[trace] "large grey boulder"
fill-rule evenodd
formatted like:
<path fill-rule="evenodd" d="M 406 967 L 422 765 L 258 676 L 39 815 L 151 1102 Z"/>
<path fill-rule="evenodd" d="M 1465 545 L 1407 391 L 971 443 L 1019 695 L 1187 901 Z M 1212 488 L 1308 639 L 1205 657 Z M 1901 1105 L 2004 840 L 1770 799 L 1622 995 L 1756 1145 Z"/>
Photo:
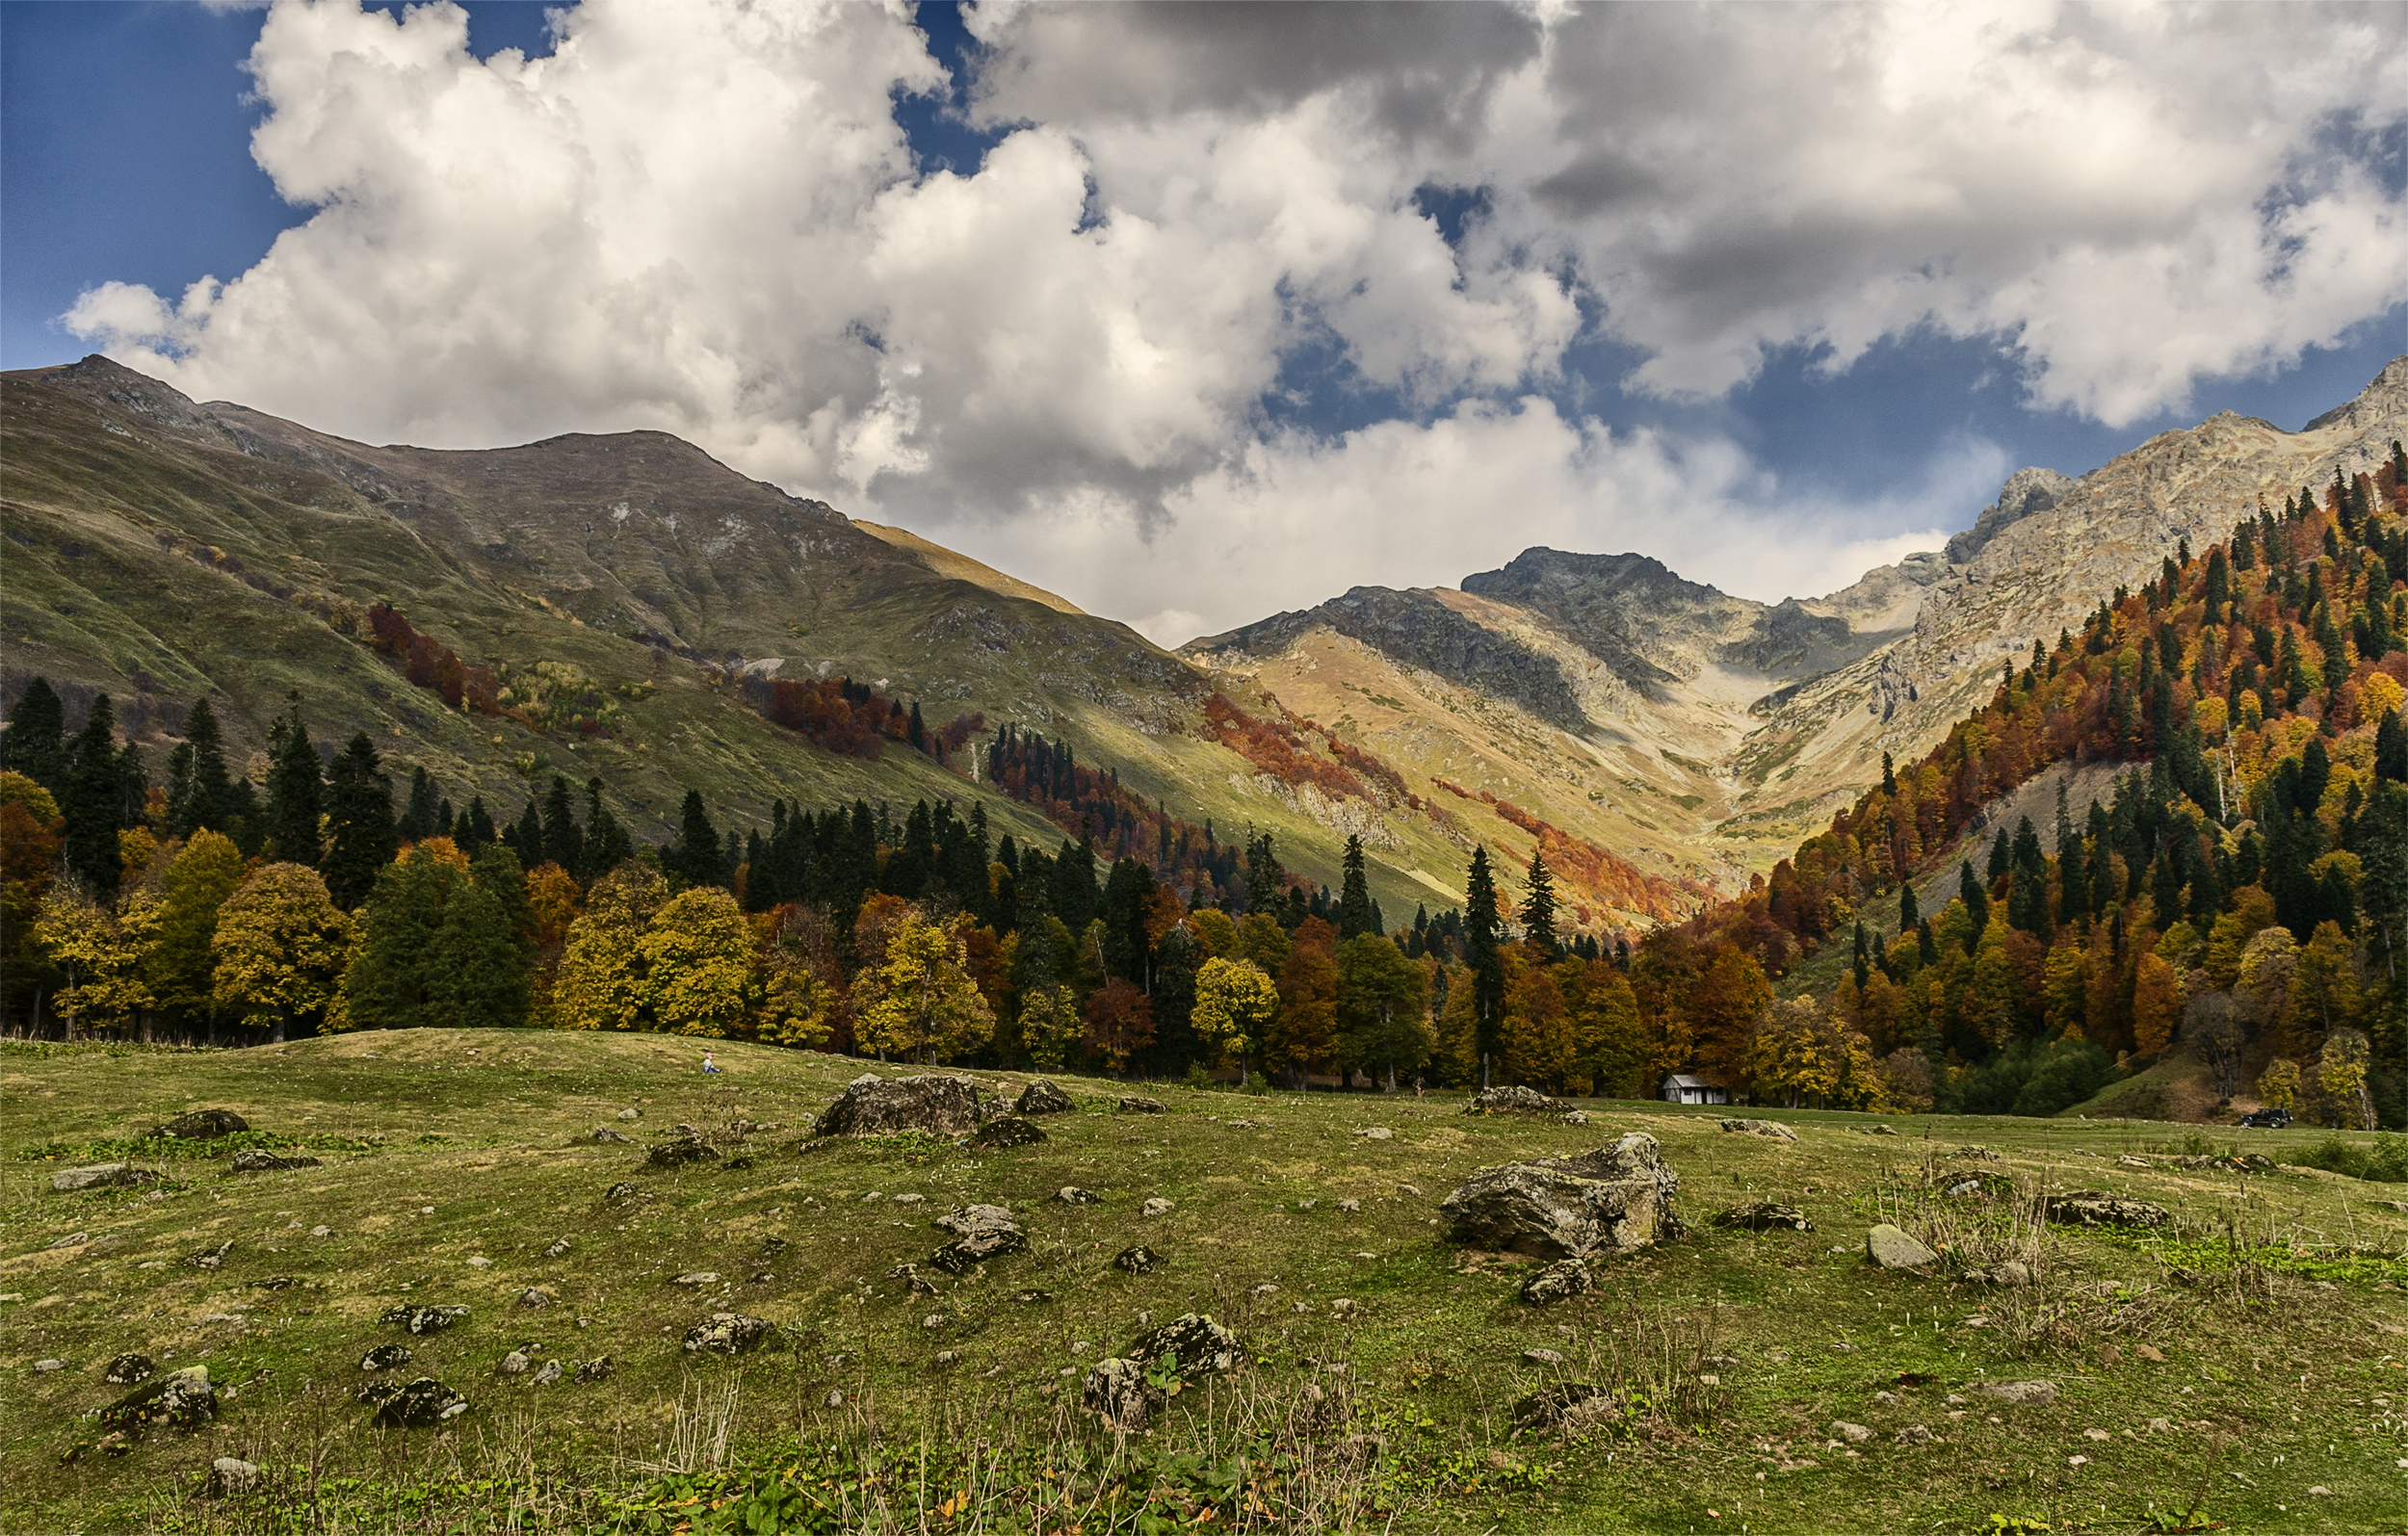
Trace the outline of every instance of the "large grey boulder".
<path fill-rule="evenodd" d="M 238 1113 L 221 1108 L 207 1108 L 189 1112 L 157 1126 L 149 1132 L 150 1136 L 188 1139 L 208 1139 L 250 1130 L 248 1121 Z"/>
<path fill-rule="evenodd" d="M 2045 1211 L 2050 1221 L 2085 1227 L 2154 1228 L 2165 1225 L 2171 1219 L 2167 1211 L 2156 1205 L 2101 1191 L 2087 1190 L 2049 1196 Z"/>
<path fill-rule="evenodd" d="M 1014 1113 L 1026 1117 L 1069 1112 L 1075 1110 L 1075 1104 L 1067 1093 L 1050 1080 L 1036 1080 L 1026 1085 L 1013 1106 Z"/>
<path fill-rule="evenodd" d="M 1047 1133 L 1034 1122 L 1017 1114 L 1011 1114 L 990 1121 L 971 1136 L 969 1144 L 978 1149 L 1004 1149 L 1041 1143 L 1048 1140 Z"/>
<path fill-rule="evenodd" d="M 58 1170 L 50 1177 L 53 1192 L 73 1192 L 91 1189 L 134 1186 L 161 1180 L 164 1176 L 156 1171 L 140 1168 L 123 1162 L 122 1161 Z"/>
<path fill-rule="evenodd" d="M 984 1085 L 965 1077 L 930 1073 L 887 1080 L 867 1073 L 853 1080 L 833 1106 L 817 1119 L 816 1133 L 821 1136 L 861 1136 L 915 1131 L 949 1136 L 969 1134 L 1006 1111 Z"/>
<path fill-rule="evenodd" d="M 217 1399 L 205 1365 L 182 1368 L 134 1391 L 99 1411 L 97 1417 L 103 1428 L 135 1433 L 155 1425 L 190 1430 L 216 1417 Z"/>
<path fill-rule="evenodd" d="M 1866 1241 L 1867 1257 L 1874 1263 L 1887 1269 L 1915 1269 L 1934 1263 L 1939 1257 L 1934 1251 L 1901 1229 L 1892 1224 L 1877 1224 L 1868 1231 Z"/>
<path fill-rule="evenodd" d="M 1531 1088 L 1515 1085 L 1482 1089 L 1467 1104 L 1464 1112 L 1469 1114 L 1522 1113 L 1554 1113 L 1558 1107 L 1555 1100 Z"/>
<path fill-rule="evenodd" d="M 1581 1259 L 1634 1251 L 1676 1235 L 1680 1227 L 1671 1207 L 1679 1177 L 1662 1161 L 1658 1140 L 1642 1132 L 1630 1132 L 1610 1146 L 1574 1159 L 1549 1159 L 1481 1169 L 1448 1196 L 1442 1205 L 1454 1241 L 1521 1252 L 1547 1259 Z"/>

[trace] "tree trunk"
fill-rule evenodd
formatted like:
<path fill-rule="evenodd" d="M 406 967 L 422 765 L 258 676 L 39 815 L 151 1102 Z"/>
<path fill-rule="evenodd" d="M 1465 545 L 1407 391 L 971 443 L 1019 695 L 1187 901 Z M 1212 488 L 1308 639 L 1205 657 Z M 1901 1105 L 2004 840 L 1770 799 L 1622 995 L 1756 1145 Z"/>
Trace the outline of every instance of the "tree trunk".
<path fill-rule="evenodd" d="M 1486 1092 L 1491 1086 L 1490 1057 L 1488 1053 L 1483 1052 L 1480 1056 L 1480 1089 Z"/>

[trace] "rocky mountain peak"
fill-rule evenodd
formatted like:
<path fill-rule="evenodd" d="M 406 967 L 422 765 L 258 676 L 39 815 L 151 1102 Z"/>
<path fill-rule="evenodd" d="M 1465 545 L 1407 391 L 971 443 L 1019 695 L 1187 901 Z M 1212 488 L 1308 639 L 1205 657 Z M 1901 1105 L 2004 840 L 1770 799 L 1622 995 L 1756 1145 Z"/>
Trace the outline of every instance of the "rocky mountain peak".
<path fill-rule="evenodd" d="M 1946 545 L 1946 558 L 1950 564 L 1966 564 L 2003 529 L 2029 516 L 2053 508 L 2076 483 L 2075 479 L 2044 467 L 2033 466 L 2017 470 L 2005 482 L 1997 501 L 1985 508 L 1972 529 L 1952 536 Z"/>

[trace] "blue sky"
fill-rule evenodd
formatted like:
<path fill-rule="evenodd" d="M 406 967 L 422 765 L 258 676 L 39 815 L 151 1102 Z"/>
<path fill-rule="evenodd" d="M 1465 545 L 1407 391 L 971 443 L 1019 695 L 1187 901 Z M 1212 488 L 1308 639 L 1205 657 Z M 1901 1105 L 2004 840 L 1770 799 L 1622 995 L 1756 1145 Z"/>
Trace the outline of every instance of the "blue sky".
<path fill-rule="evenodd" d="M 1508 510 L 1485 543 L 1437 540 L 1430 569 L 1373 569 L 1361 580 L 1447 580 L 1511 556 L 1519 539 L 1644 547 L 1738 588 L 1748 582 L 1644 516 L 1648 475 L 1714 474 L 1736 537 L 1752 515 L 1848 548 L 1968 525 L 2002 472 L 2029 462 L 2080 474 L 2155 432 L 2227 407 L 2292 429 L 2360 390 L 2408 341 L 2397 275 L 2307 320 L 2278 295 L 2233 316 L 2238 344 L 2217 336 L 2213 293 L 2166 305 L 2161 339 L 2140 314 L 2124 339 L 2084 339 L 2075 328 L 2114 311 L 2030 253 L 1928 305 L 1862 317 L 1857 296 L 1977 262 L 1980 218 L 1966 220 L 1965 249 L 1916 250 L 1924 231 L 1867 219 L 1827 255 L 1807 244 L 1839 218 L 1810 207 L 1767 260 L 1739 210 L 1667 203 L 1701 233 L 1677 249 L 1557 212 L 1535 169 L 1516 187 L 1516 157 L 1637 143 L 1648 123 L 1583 127 L 1577 87 L 1609 85 L 1607 53 L 1580 79 L 1580 37 L 1564 32 L 1546 69 L 1513 38 L 1431 35 L 1428 56 L 1364 65 L 1359 46 L 1296 79 L 1216 13 L 1059 8 L 980 39 L 952 6 L 921 6 L 928 72 L 912 37 L 847 37 L 854 73 L 877 74 L 904 164 L 863 162 L 859 209 L 893 251 L 897 183 L 933 209 L 994 185 L 981 215 L 1004 221 L 1069 170 L 1086 178 L 1087 211 L 1052 238 L 1152 236 L 1157 263 L 1176 262 L 1179 211 L 1158 201 L 1162 188 L 1213 173 L 1178 136 L 1337 146 L 1330 174 L 1351 170 L 1326 120 L 1353 100 L 1388 149 L 1390 245 L 1314 274 L 1284 269 L 1200 348 L 1252 325 L 1248 338 L 1118 435 L 1072 421 L 1042 456 L 1002 428 L 982 438 L 978 387 L 897 390 L 957 362 L 887 334 L 949 281 L 941 259 L 915 260 L 922 286 L 865 278 L 853 319 L 824 323 L 853 348 L 841 387 L 807 354 L 755 360 L 795 386 L 791 404 L 738 420 L 684 383 L 618 399 L 565 385 L 542 407 L 445 420 L 406 397 L 348 399 L 321 427 L 411 440 L 504 441 L 572 427 L 668 426 L 753 473 L 921 528 L 1040 581 L 1066 564 L 1071 595 L 1167 637 L 1349 581 L 1254 576 L 1210 604 L 1102 595 L 1155 558 L 1167 592 L 1183 580 L 1170 528 L 1242 510 L 1272 530 L 1310 516 L 1311 474 L 1340 456 L 1391 468 L 1448 437 L 1512 433 L 1567 466 L 1527 495 L 1588 497 L 1583 477 L 1629 479 L 1633 503 L 1560 508 L 1520 529 Z M 113 311 L 62 320 L 104 282 L 151 291 L 170 308 L 195 279 L 262 272 L 276 235 L 377 184 L 376 140 L 298 206 L 279 197 L 250 138 L 324 63 L 315 36 L 261 42 L 264 13 L 182 5 L 12 3 L 0 7 L 0 365 L 22 368 L 109 350 L 308 421 L 306 371 L 234 358 L 203 328 L 147 343 Z M 2298 122 L 2280 184 L 2236 170 L 2226 200 L 2264 208 L 2357 177 L 2356 207 L 2398 224 L 2402 128 L 2371 76 L 2372 105 Z M 468 53 L 552 50 L 542 5 L 466 5 Z M 1654 34 L 1606 39 L 1676 71 L 1688 45 L 1679 7 L 1655 7 Z M 1556 91 L 1555 148 L 1513 142 L 1500 101 Z M 499 311 L 530 250 L 456 239 L 448 257 L 489 264 Z M 1159 292 L 1133 292 L 1120 315 L 1055 314 L 1068 337 L 1165 314 Z M 2163 214 L 2169 247 L 2196 252 L 2218 213 L 2212 194 Z M 1168 59 L 1162 108 L 1093 85 L 1098 57 L 1137 81 Z M 2349 237 L 2340 195 L 2299 244 L 2308 258 Z M 1435 105 L 1418 84 L 1429 60 L 1479 86 Z M 1216 216 L 1197 220 L 1196 249 L 1260 249 Z M 1965 182 L 2005 174 L 1969 149 L 1925 173 Z M 244 65 L 257 43 L 288 71 L 259 96 Z M 2011 192 L 1963 195 L 2002 229 L 2017 221 Z M 2057 310 L 2016 311 L 1998 295 L 2055 284 Z M 1452 283 L 1423 277 L 1434 239 L 1457 267 Z M 2174 363 L 2134 369 L 2118 358 L 2161 343 Z M 1189 292 L 1230 259 L 1217 253 L 1179 278 Z M 2343 45 L 2365 13 L 2334 12 L 2335 49 Z M 1808 100 L 1799 122 L 1821 132 L 1836 115 Z M 1158 359 L 1197 345 L 1147 336 Z M 1179 452 L 1125 448 L 1186 432 Z M 2242 69 L 2253 41 L 2237 37 L 2223 54 Z M 287 178 L 316 169 L 287 145 Z M 1747 287 L 1712 291 L 1755 260 Z M 2057 242 L 2086 238 L 2076 212 Z M 1565 425 L 1537 433 L 1534 408 Z M 2231 148 L 2202 140 L 2203 164 Z"/>

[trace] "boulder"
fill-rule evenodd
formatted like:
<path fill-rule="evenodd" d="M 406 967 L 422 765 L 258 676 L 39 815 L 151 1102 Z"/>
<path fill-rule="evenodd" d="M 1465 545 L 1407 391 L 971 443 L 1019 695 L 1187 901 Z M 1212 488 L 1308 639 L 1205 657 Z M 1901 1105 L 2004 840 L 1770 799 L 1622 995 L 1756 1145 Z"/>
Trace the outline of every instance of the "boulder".
<path fill-rule="evenodd" d="M 388 1343 L 373 1347 L 364 1355 L 360 1363 L 360 1368 L 369 1371 L 382 1371 L 409 1363 L 413 1357 L 412 1350 L 399 1343 Z"/>
<path fill-rule="evenodd" d="M 1566 1259 L 1547 1265 L 1525 1282 L 1519 1294 L 1525 1303 L 1541 1307 L 1553 1305 L 1593 1292 L 1596 1284 L 1585 1263 L 1582 1260 Z"/>
<path fill-rule="evenodd" d="M 1895 1432 L 1894 1439 L 1897 1443 L 1903 1445 L 1915 1445 L 1929 1444 L 1936 1438 L 1933 1433 L 1927 1426 L 1919 1424 L 1902 1427 Z"/>
<path fill-rule="evenodd" d="M 1769 1202 L 1753 1202 L 1726 1209 L 1712 1218 L 1714 1225 L 1728 1229 L 1756 1231 L 1786 1230 L 1803 1233 L 1812 1231 L 1812 1224 L 1801 1210 Z"/>
<path fill-rule="evenodd" d="M 244 1497 L 258 1489 L 261 1477 L 260 1469 L 253 1463 L 230 1456 L 221 1456 L 212 1462 L 208 1482 L 210 1496 L 222 1498 Z"/>
<path fill-rule="evenodd" d="M 2048 1220 L 2076 1226 L 2150 1229 L 2164 1226 L 2170 1219 L 2168 1212 L 2157 1205 L 2099 1191 L 2084 1190 L 2050 1196 L 2045 1204 Z"/>
<path fill-rule="evenodd" d="M 302 1156 L 283 1156 L 260 1148 L 246 1148 L 236 1152 L 231 1162 L 232 1171 L 239 1173 L 291 1170 L 323 1166 L 320 1159 Z"/>
<path fill-rule="evenodd" d="M 440 1333 L 468 1318 L 471 1314 L 470 1308 L 461 1305 L 417 1306 L 403 1304 L 389 1309 L 380 1316 L 380 1323 L 401 1326 L 413 1337 Z"/>
<path fill-rule="evenodd" d="M 75 1192 L 89 1189 L 135 1186 L 163 1180 L 164 1174 L 120 1162 L 108 1163 L 58 1170 L 50 1177 L 53 1192 Z"/>
<path fill-rule="evenodd" d="M 1078 1186 L 1063 1186 L 1058 1193 L 1058 1199 L 1066 1204 L 1079 1205 L 1090 1205 L 1098 1202 L 1101 1197 L 1093 1191 Z"/>
<path fill-rule="evenodd" d="M 1578 1259 L 1635 1251 L 1678 1234 L 1670 1203 L 1678 1187 L 1678 1176 L 1662 1161 L 1657 1140 L 1642 1132 L 1631 1132 L 1610 1146 L 1575 1159 L 1550 1159 L 1480 1169 L 1442 1202 L 1453 1240 L 1550 1259 Z"/>
<path fill-rule="evenodd" d="M 1516 1085 L 1483 1089 L 1469 1101 L 1463 1112 L 1470 1114 L 1521 1113 L 1553 1113 L 1558 1108 L 1557 1102 L 1531 1088 Z"/>
<path fill-rule="evenodd" d="M 1129 1358 L 1159 1368 L 1168 1357 L 1175 1357 L 1178 1373 L 1183 1380 L 1193 1380 L 1209 1374 L 1224 1374 L 1235 1369 L 1243 1359 L 1238 1336 L 1206 1315 L 1188 1314 L 1154 1328 L 1132 1342 L 1124 1352 Z"/>
<path fill-rule="evenodd" d="M 512 1349 L 505 1356 L 497 1367 L 499 1373 L 507 1375 L 518 1375 L 527 1373 L 532 1367 L 533 1363 L 528 1355 L 521 1350 Z"/>
<path fill-rule="evenodd" d="M 1871 1439 L 1873 1432 L 1869 1426 L 1844 1420 L 1835 1419 L 1827 1426 L 1831 1438 L 1852 1444 L 1861 1444 Z"/>
<path fill-rule="evenodd" d="M 998 1206 L 979 1204 L 936 1217 L 932 1224 L 955 1235 L 957 1239 L 933 1255 L 930 1263 L 949 1273 L 959 1274 L 980 1263 L 1012 1253 L 1024 1251 L 1028 1245 L 1026 1234 L 1007 1209 Z"/>
<path fill-rule="evenodd" d="M 969 1134 L 1005 1111 L 983 1085 L 966 1077 L 932 1073 L 888 1080 L 865 1073 L 853 1080 L 834 1105 L 818 1118 L 817 1136 L 859 1136 L 915 1131 L 949 1136 Z"/>
<path fill-rule="evenodd" d="M 1109 1358 L 1098 1363 L 1086 1376 L 1082 1385 L 1081 1406 L 1100 1419 L 1104 1426 L 1119 1434 L 1140 1433 L 1148 1426 L 1158 1393 L 1147 1383 L 1143 1367 L 1132 1359 Z"/>
<path fill-rule="evenodd" d="M 975 1148 L 997 1149 L 1015 1147 L 1046 1142 L 1047 1133 L 1034 1122 L 1017 1114 L 1000 1117 L 987 1123 L 971 1136 L 969 1144 Z"/>
<path fill-rule="evenodd" d="M 181 1261 L 186 1266 L 208 1270 L 221 1268 L 233 1244 L 231 1239 L 225 1239 L 212 1249 L 202 1250 L 187 1256 Z"/>
<path fill-rule="evenodd" d="M 250 1127 L 246 1119 L 233 1111 L 220 1108 L 193 1110 L 155 1127 L 149 1133 L 153 1137 L 187 1139 L 206 1139 L 248 1131 Z"/>
<path fill-rule="evenodd" d="M 1120 1097 L 1116 1105 L 1116 1112 L 1150 1114 L 1162 1114 L 1166 1112 L 1166 1106 L 1157 1100 L 1148 1097 L 1132 1095 Z"/>
<path fill-rule="evenodd" d="M 721 1312 L 688 1330 L 682 1339 L 682 1348 L 689 1353 L 710 1352 L 730 1355 L 749 1353 L 775 1340 L 776 1325 L 765 1319 Z M 587 1379 L 580 1367 L 580 1380 Z"/>
<path fill-rule="evenodd" d="M 2044 1404 L 2055 1401 L 2061 1393 L 2055 1382 L 2043 1379 L 2020 1381 L 1979 1383 L 1973 1388 L 1975 1392 L 2019 1405 Z"/>
<path fill-rule="evenodd" d="M 146 1382 L 156 1374 L 155 1363 L 148 1356 L 134 1352 L 120 1354 L 110 1361 L 104 1371 L 104 1381 L 112 1385 L 132 1386 Z"/>
<path fill-rule="evenodd" d="M 376 1421 L 382 1428 L 432 1427 L 464 1414 L 470 1405 L 463 1396 L 433 1378 L 421 1376 L 392 1391 L 380 1404 Z"/>
<path fill-rule="evenodd" d="M 1751 1134 L 1778 1140 L 1796 1141 L 1795 1132 L 1786 1125 L 1768 1120 L 1749 1118 L 1726 1118 L 1719 1123 L 1723 1132 Z"/>
<path fill-rule="evenodd" d="M 1872 1263 L 1889 1269 L 1913 1269 L 1934 1263 L 1938 1256 L 1934 1251 L 1897 1226 L 1883 1222 L 1870 1229 L 1866 1237 L 1866 1254 Z"/>
<path fill-rule="evenodd" d="M 1037 1080 L 1026 1085 L 1013 1106 L 1013 1112 L 1025 1118 L 1074 1111 L 1075 1104 L 1066 1092 L 1049 1080 Z"/>
<path fill-rule="evenodd" d="M 217 1417 L 217 1396 L 204 1365 L 182 1368 L 142 1387 L 98 1411 L 97 1418 L 103 1428 L 125 1430 L 137 1435 L 154 1425 L 190 1430 Z"/>
<path fill-rule="evenodd" d="M 1163 1267 L 1165 1262 L 1163 1257 L 1149 1247 L 1140 1244 L 1128 1248 L 1116 1255 L 1112 1262 L 1114 1267 L 1135 1275 L 1150 1274 Z"/>
<path fill-rule="evenodd" d="M 527 1288 L 521 1291 L 517 1299 L 517 1306 L 529 1309 L 539 1309 L 546 1308 L 553 1304 L 555 1297 L 547 1290 L 540 1288 Z"/>
<path fill-rule="evenodd" d="M 654 1146 L 647 1156 L 647 1166 L 659 1168 L 674 1168 L 695 1163 L 718 1161 L 720 1155 L 699 1136 L 680 1136 Z"/>

